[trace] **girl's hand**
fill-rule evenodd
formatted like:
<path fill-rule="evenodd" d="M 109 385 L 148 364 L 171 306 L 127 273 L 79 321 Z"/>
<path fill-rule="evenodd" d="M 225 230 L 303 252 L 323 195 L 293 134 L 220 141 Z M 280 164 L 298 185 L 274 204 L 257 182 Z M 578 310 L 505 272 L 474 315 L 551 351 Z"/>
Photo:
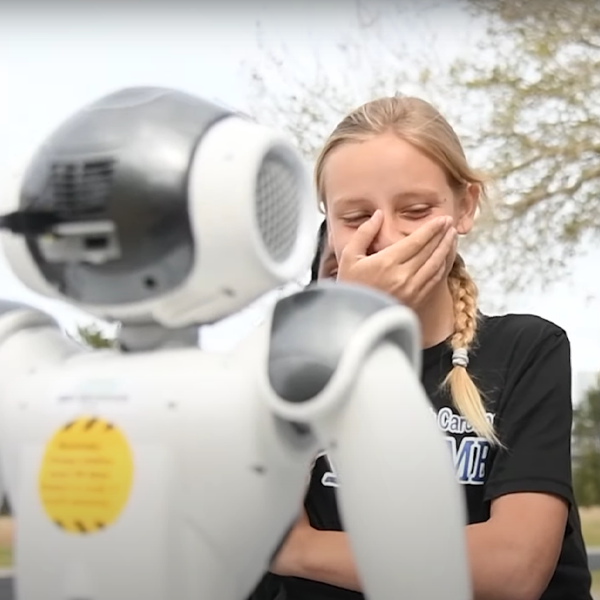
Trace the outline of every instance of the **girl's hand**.
<path fill-rule="evenodd" d="M 392 295 L 408 307 L 416 309 L 426 296 L 443 278 L 446 268 L 447 257 L 454 247 L 457 234 L 450 217 L 442 217 L 430 220 L 409 235 L 377 253 L 368 256 L 367 251 L 374 241 L 381 227 L 383 220 L 381 211 L 376 211 L 370 219 L 361 225 L 343 251 L 339 261 L 338 280 L 359 283 L 382 291 Z"/>

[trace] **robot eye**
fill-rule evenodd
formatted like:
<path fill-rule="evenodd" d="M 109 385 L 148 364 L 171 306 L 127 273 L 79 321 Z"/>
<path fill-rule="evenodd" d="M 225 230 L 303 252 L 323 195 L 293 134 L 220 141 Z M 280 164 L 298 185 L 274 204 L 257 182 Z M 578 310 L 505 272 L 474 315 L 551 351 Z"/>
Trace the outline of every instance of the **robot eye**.
<path fill-rule="evenodd" d="M 97 221 L 93 222 L 78 222 L 61 224 L 54 227 L 52 233 L 40 238 L 40 249 L 44 256 L 49 262 L 62 263 L 75 259 L 82 263 L 93 264 L 102 264 L 119 258 L 121 254 L 114 224 L 108 221 Z"/>
<path fill-rule="evenodd" d="M 109 239 L 105 236 L 90 236 L 84 239 L 84 245 L 87 250 L 102 250 L 107 248 L 109 244 Z"/>

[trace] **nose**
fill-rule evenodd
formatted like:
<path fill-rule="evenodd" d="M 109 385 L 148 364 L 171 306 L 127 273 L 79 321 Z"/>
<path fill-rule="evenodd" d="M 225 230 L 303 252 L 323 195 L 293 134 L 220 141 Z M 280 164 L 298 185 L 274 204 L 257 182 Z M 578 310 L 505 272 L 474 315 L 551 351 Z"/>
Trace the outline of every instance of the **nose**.
<path fill-rule="evenodd" d="M 399 220 L 389 216 L 384 216 L 384 219 L 380 229 L 372 245 L 371 251 L 374 253 L 378 252 L 392 245 L 401 239 L 406 237 L 407 233 L 402 230 L 401 225 L 398 221 Z"/>

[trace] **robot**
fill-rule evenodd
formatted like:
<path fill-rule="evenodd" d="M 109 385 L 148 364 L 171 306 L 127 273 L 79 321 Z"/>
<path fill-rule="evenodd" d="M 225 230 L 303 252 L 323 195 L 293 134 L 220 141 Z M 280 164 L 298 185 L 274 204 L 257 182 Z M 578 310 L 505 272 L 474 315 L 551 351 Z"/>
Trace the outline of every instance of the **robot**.
<path fill-rule="evenodd" d="M 139 87 L 119 90 L 90 103 L 57 128 L 32 157 L 9 211 L 0 220 L 2 245 L 11 270 L 30 289 L 49 298 L 60 299 L 104 320 L 120 322 L 118 345 L 112 349 L 92 351 L 67 338 L 49 315 L 30 307 L 5 302 L 0 319 L 0 453 L 2 480 L 16 519 L 15 586 L 18 600 L 245 600 L 262 576 L 300 512 L 309 466 L 318 452 L 327 452 L 336 467 L 341 511 L 367 597 L 372 600 L 425 599 L 467 600 L 471 595 L 465 543 L 463 497 L 420 381 L 419 324 L 411 311 L 384 295 L 358 286 L 322 283 L 280 298 L 260 326 L 228 353 L 210 354 L 197 346 L 197 328 L 237 312 L 262 295 L 300 277 L 307 271 L 313 248 L 316 211 L 308 171 L 295 148 L 283 135 L 215 103 L 172 89 Z"/>

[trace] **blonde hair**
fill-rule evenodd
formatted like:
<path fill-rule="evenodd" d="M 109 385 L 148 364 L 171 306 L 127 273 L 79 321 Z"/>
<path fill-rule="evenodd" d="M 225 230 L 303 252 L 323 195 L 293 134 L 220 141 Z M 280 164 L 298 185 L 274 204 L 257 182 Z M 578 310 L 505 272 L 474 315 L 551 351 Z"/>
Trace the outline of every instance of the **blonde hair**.
<path fill-rule="evenodd" d="M 486 190 L 484 178 L 470 167 L 458 136 L 443 116 L 430 104 L 423 100 L 413 97 L 394 96 L 379 99 L 366 103 L 347 115 L 336 127 L 325 143 L 317 159 L 315 167 L 315 177 L 319 202 L 322 210 L 326 211 L 326 192 L 324 184 L 324 169 L 327 158 L 333 150 L 344 144 L 363 141 L 375 135 L 392 132 L 425 154 L 443 169 L 452 188 L 458 194 L 465 192 L 469 184 L 477 184 L 481 190 L 481 198 L 485 198 Z M 442 384 L 449 390 L 454 406 L 478 435 L 495 444 L 499 444 L 493 425 L 488 418 L 483 398 L 468 372 L 469 352 L 475 342 L 478 323 L 478 312 L 477 308 L 478 290 L 468 272 L 461 256 L 457 255 L 449 275 L 449 286 L 454 305 L 454 332 L 449 341 L 453 352 L 451 369 Z"/>

